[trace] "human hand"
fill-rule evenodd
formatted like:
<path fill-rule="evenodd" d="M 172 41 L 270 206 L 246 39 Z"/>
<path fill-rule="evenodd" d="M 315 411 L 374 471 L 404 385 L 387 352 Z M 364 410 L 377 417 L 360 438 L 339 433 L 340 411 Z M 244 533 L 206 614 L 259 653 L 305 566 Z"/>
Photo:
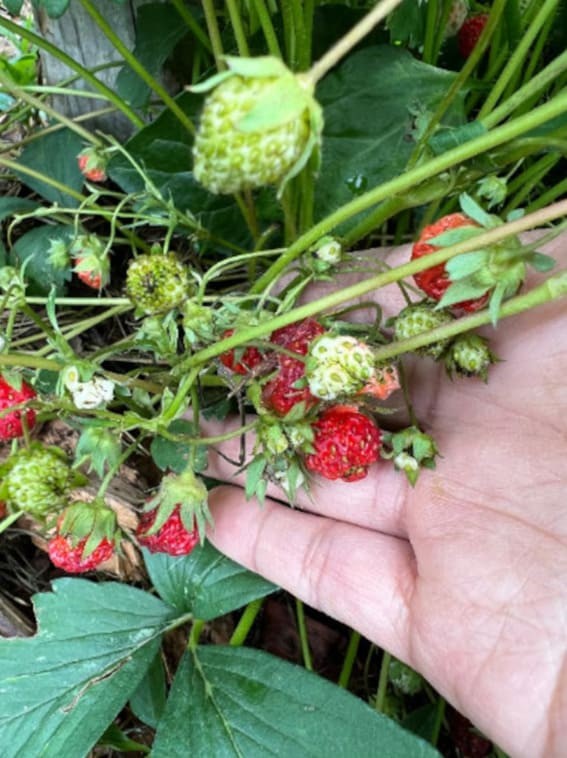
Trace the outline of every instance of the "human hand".
<path fill-rule="evenodd" d="M 447 380 L 440 366 L 427 359 L 407 365 L 417 419 L 434 437 L 442 455 L 435 471 L 423 471 L 414 490 L 388 462 L 375 465 L 366 479 L 355 484 L 316 480 L 311 499 L 301 497 L 297 511 L 268 499 L 263 509 L 245 500 L 240 486 L 220 486 L 211 492 L 210 504 L 216 523 L 209 540 L 231 558 L 270 579 L 309 604 L 342 621 L 421 672 L 437 690 L 512 756 L 547 757 L 565 755 L 564 735 L 567 724 L 567 388 L 567 308 L 562 300 L 501 322 L 491 338 L 491 347 L 502 360 L 491 368 L 488 386 L 477 380 Z M 395 289 L 376 293 L 387 315 L 398 311 L 402 304 Z M 564 236 L 545 249 L 565 265 L 567 249 Z M 211 474 L 225 480 L 232 472 L 219 455 L 212 461 Z M 408 249 L 395 250 L 388 262 L 408 258 Z"/>

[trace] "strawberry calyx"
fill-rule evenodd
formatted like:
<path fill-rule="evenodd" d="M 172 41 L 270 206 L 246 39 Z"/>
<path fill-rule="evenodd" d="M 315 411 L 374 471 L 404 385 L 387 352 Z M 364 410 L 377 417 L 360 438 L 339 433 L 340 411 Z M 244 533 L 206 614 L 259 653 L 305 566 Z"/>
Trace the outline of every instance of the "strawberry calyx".
<path fill-rule="evenodd" d="M 57 518 L 56 531 L 57 536 L 65 538 L 70 546 L 74 548 L 81 544 L 81 557 L 86 560 L 104 540 L 114 546 L 120 542 L 121 532 L 117 525 L 116 513 L 102 501 L 96 500 L 91 502 L 78 501 L 69 505 Z"/>
<path fill-rule="evenodd" d="M 212 525 L 213 521 L 208 506 L 208 494 L 206 486 L 200 478 L 196 476 L 191 468 L 187 467 L 181 474 L 169 474 L 163 477 L 158 492 L 145 506 L 144 513 L 154 513 L 151 526 L 148 519 L 144 520 L 144 525 L 149 527 L 145 531 L 139 530 L 142 538 L 157 535 L 175 511 L 178 511 L 179 520 L 185 531 L 189 533 L 196 533 L 201 544 L 204 542 L 207 525 Z"/>
<path fill-rule="evenodd" d="M 404 472 L 412 487 L 416 484 L 421 468 L 433 469 L 435 468 L 438 449 L 434 439 L 420 430 L 417 426 L 411 426 L 397 432 L 384 432 L 382 458 L 392 460 L 396 469 Z"/>

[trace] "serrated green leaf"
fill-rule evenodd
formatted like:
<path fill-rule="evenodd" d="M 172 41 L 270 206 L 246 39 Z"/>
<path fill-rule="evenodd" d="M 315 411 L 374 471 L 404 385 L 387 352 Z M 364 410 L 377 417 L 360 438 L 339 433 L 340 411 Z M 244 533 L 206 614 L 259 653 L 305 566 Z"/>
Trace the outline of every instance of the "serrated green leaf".
<path fill-rule="evenodd" d="M 482 269 L 488 260 L 489 254 L 487 250 L 481 250 L 458 255 L 446 262 L 445 267 L 451 281 L 462 279 Z"/>
<path fill-rule="evenodd" d="M 144 548 L 143 553 L 147 569 L 154 586 L 164 601 L 182 613 L 191 612 L 198 618 L 208 620 L 227 613 L 243 606 L 253 600 L 271 593 L 277 589 L 273 584 L 246 569 L 224 556 L 207 542 L 202 546 L 198 546 L 187 556 L 173 557 L 163 553 L 152 554 Z"/>
<path fill-rule="evenodd" d="M 161 654 L 157 654 L 137 688 L 130 698 L 129 705 L 135 716 L 144 723 L 155 729 L 164 711 L 166 702 L 166 679 Z"/>
<path fill-rule="evenodd" d="M 44 8 L 50 18 L 57 19 L 67 10 L 70 0 L 36 0 L 37 5 Z"/>
<path fill-rule="evenodd" d="M 372 709 L 361 700 L 319 676 L 258 650 L 218 646 L 199 647 L 185 655 L 176 675 L 166 710 L 158 728 L 152 754 L 156 758 L 184 758 L 188 755 L 202 756 L 213 755 L 217 758 L 265 758 L 270 755 L 286 758 L 327 758 L 331 755 L 341 758 L 382 755 L 391 758 L 433 758 L 439 755 L 434 748 Z"/>
<path fill-rule="evenodd" d="M 150 749 L 146 745 L 137 742 L 129 738 L 117 725 L 113 723 L 106 730 L 97 743 L 100 746 L 109 747 L 121 753 L 136 752 L 149 753 Z"/>
<path fill-rule="evenodd" d="M 75 133 L 66 128 L 50 133 L 44 134 L 35 139 L 26 146 L 18 158 L 18 163 L 57 181 L 78 192 L 82 189 L 84 179 L 78 168 L 77 161 L 77 156 L 84 147 L 83 140 Z M 78 205 L 78 201 L 73 197 L 59 190 L 48 183 L 24 173 L 16 171 L 21 181 L 48 201 L 56 203 L 65 207 L 74 207 Z"/>
<path fill-rule="evenodd" d="M 133 54 L 146 71 L 154 76 L 159 75 L 164 64 L 176 46 L 188 33 L 185 25 L 181 23 L 178 11 L 171 3 L 149 3 L 138 7 L 136 14 L 136 36 Z M 152 89 L 130 68 L 126 65 L 117 75 L 116 86 L 119 95 L 134 108 L 147 106 Z M 191 38 L 186 39 L 186 55 L 191 54 Z"/>
<path fill-rule="evenodd" d="M 0 223 L 11 216 L 22 213 L 35 210 L 40 205 L 36 202 L 28 198 L 12 197 L 9 196 L 5 197 L 0 197 Z"/>
<path fill-rule="evenodd" d="M 181 441 L 173 441 L 157 435 L 152 441 L 150 450 L 154 461 L 159 468 L 164 471 L 170 470 L 176 473 L 182 473 L 189 465 L 197 473 L 206 470 L 208 463 L 208 454 L 206 446 L 193 444 Z M 183 419 L 177 419 L 169 425 L 168 430 L 171 434 L 180 435 L 186 435 L 193 438 L 198 437 L 199 433 L 198 427 L 194 422 Z"/>
<path fill-rule="evenodd" d="M 367 47 L 350 55 L 317 86 L 316 97 L 323 109 L 325 127 L 323 131 L 323 157 L 320 174 L 316 184 L 316 219 L 321 219 L 351 200 L 361 192 L 399 175 L 403 172 L 416 146 L 411 112 L 417 105 L 422 110 L 433 111 L 445 96 L 456 74 L 424 64 L 413 57 L 408 51 L 384 45 Z M 454 101 L 445 118 L 445 124 L 458 125 L 465 121 L 462 92 Z M 341 233 L 362 219 L 360 214 L 340 229 Z"/>
<path fill-rule="evenodd" d="M 439 716 L 437 703 L 428 703 L 413 711 L 402 720 L 401 724 L 404 728 L 429 741 L 433 740 L 438 730 L 438 720 Z"/>
<path fill-rule="evenodd" d="M 62 240 L 68 243 L 75 236 L 72 227 L 60 225 L 42 225 L 27 232 L 18 239 L 9 253 L 9 264 L 18 267 L 25 263 L 24 279 L 29 283 L 27 294 L 33 294 L 48 295 L 53 286 L 57 295 L 63 295 L 66 290 L 66 282 L 70 277 L 70 272 L 54 268 L 50 263 L 47 253 L 51 242 L 55 240 Z"/>
<path fill-rule="evenodd" d="M 135 690 L 157 652 L 162 631 L 176 617 L 176 612 L 156 597 L 132 587 L 112 582 L 96 583 L 80 579 L 61 579 L 53 582 L 53 592 L 37 595 L 34 600 L 39 627 L 39 633 L 33 638 L 0 640 L 0 741 L 3 758 L 21 758 L 25 756 L 81 756 L 86 755 Z"/>

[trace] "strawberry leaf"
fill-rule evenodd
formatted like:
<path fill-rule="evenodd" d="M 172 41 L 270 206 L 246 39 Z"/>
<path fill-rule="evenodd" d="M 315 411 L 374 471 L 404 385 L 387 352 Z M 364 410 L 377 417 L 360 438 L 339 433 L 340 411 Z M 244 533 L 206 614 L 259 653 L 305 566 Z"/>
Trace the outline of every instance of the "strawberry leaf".
<path fill-rule="evenodd" d="M 162 599 L 181 613 L 193 613 L 195 617 L 209 620 L 233 611 L 256 599 L 271 593 L 277 589 L 272 583 L 251 572 L 223 555 L 207 542 L 202 546 L 195 547 L 191 553 L 185 556 L 174 557 L 164 553 L 150 553 L 146 548 L 142 550 L 147 570 L 154 586 Z"/>
<path fill-rule="evenodd" d="M 331 755 L 344 756 L 360 756 L 381 755 L 390 758 L 433 758 L 440 755 L 433 747 L 371 708 L 360 699 L 320 677 L 259 650 L 216 645 L 199 647 L 186 653 L 176 675 L 166 709 L 157 731 L 152 753 L 154 758 L 184 758 L 188 755 L 201 756 L 211 755 L 211 745 L 215 756 L 257 758 L 272 756 L 307 756 L 321 758 Z"/>
<path fill-rule="evenodd" d="M 174 610 L 156 597 L 133 587 L 112 582 L 95 583 L 80 579 L 61 579 L 53 582 L 53 591 L 33 598 L 40 631 L 33 637 L 0 640 L 0 692 L 4 693 L 0 718 L 0 741 L 3 758 L 48 755 L 82 756 L 87 754 L 135 690 L 157 653 L 162 632 L 178 615 Z"/>

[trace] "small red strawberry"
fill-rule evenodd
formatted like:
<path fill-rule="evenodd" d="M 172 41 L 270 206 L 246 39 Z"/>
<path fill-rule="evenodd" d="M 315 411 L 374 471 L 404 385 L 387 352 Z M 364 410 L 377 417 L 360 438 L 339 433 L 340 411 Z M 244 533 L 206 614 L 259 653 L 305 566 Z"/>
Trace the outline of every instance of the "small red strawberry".
<path fill-rule="evenodd" d="M 489 18 L 489 14 L 479 14 L 468 17 L 459 30 L 457 39 L 460 53 L 464 58 L 468 58 L 471 54 L 479 39 Z"/>
<path fill-rule="evenodd" d="M 305 461 L 307 469 L 331 480 L 341 479 L 347 482 L 361 480 L 367 475 L 369 466 L 380 458 L 381 432 L 370 418 L 359 411 L 356 406 L 346 405 L 336 405 L 326 409 L 312 427 L 315 433 L 313 443 L 314 453 L 306 456 Z"/>
<path fill-rule="evenodd" d="M 290 345 L 294 345 L 293 351 L 303 355 L 307 354 L 310 343 L 318 336 L 325 332 L 324 327 L 313 318 L 308 318 L 302 321 L 293 323 L 274 331 L 270 339 L 272 343 L 291 350 Z"/>
<path fill-rule="evenodd" d="M 306 381 L 304 386 L 296 386 L 305 378 L 305 363 L 301 360 L 280 352 L 277 357 L 278 366 L 276 375 L 264 387 L 262 393 L 262 401 L 266 407 L 281 416 L 285 416 L 293 407 L 302 402 L 307 409 L 318 401 L 312 394 Z M 324 327 L 312 318 L 304 321 L 289 325 L 275 331 L 270 338 L 271 342 L 301 356 L 307 355 L 310 343 L 318 336 L 325 332 Z"/>
<path fill-rule="evenodd" d="M 95 148 L 90 147 L 83 150 L 77 157 L 77 161 L 79 169 L 83 176 L 88 180 L 94 182 L 103 182 L 107 179 L 106 168 L 107 159 Z"/>
<path fill-rule="evenodd" d="M 94 501 L 92 502 L 76 502 L 66 508 L 57 519 L 56 535 L 48 541 L 48 554 L 53 564 L 69 573 L 82 573 L 93 570 L 112 557 L 120 535 L 114 511 L 103 503 Z"/>
<path fill-rule="evenodd" d="M 104 537 L 100 544 L 88 556 L 84 557 L 84 551 L 88 536 L 73 544 L 70 536 L 57 535 L 48 542 L 48 552 L 51 563 L 69 573 L 82 573 L 96 569 L 101 564 L 110 559 L 114 552 L 114 544 Z"/>
<path fill-rule="evenodd" d="M 220 362 L 227 368 L 234 373 L 245 375 L 251 373 L 263 360 L 263 355 L 256 347 L 248 347 L 243 350 L 238 358 L 236 356 L 238 352 L 233 349 L 220 355 Z M 229 337 L 234 333 L 234 329 L 228 329 L 222 334 L 223 338 Z"/>
<path fill-rule="evenodd" d="M 454 213 L 443 217 L 434 223 L 425 227 L 418 240 L 414 243 L 411 256 L 413 261 L 441 249 L 426 242 L 448 231 L 461 227 L 470 226 L 474 227 L 478 226 L 475 222 L 463 213 Z M 414 275 L 414 279 L 418 287 L 433 300 L 440 301 L 451 283 L 443 263 L 420 272 Z M 488 293 L 481 297 L 457 303 L 453 307 L 462 309 L 467 312 L 473 312 L 483 308 L 487 303 L 489 298 Z"/>
<path fill-rule="evenodd" d="M 102 278 L 101 273 L 90 269 L 83 269 L 82 266 L 84 265 L 85 259 L 78 256 L 75 261 L 77 267 L 76 270 L 77 276 L 84 284 L 93 289 L 100 290 L 102 287 Z"/>
<path fill-rule="evenodd" d="M 22 381 L 19 389 L 8 383 L 4 377 L 0 376 L 0 441 L 4 441 L 9 440 L 23 436 L 22 413 L 24 413 L 28 430 L 34 426 L 36 418 L 35 410 L 29 409 L 24 411 L 20 410 L 9 411 L 13 407 L 24 403 L 36 397 L 36 392 L 30 385 Z"/>
<path fill-rule="evenodd" d="M 178 504 L 158 531 L 152 534 L 148 534 L 154 524 L 158 510 L 156 509 L 148 511 L 142 513 L 136 534 L 139 543 L 150 550 L 150 552 L 161 552 L 176 556 L 189 554 L 200 541 L 199 533 L 196 527 L 190 532 L 186 529 L 181 519 L 180 507 Z"/>

